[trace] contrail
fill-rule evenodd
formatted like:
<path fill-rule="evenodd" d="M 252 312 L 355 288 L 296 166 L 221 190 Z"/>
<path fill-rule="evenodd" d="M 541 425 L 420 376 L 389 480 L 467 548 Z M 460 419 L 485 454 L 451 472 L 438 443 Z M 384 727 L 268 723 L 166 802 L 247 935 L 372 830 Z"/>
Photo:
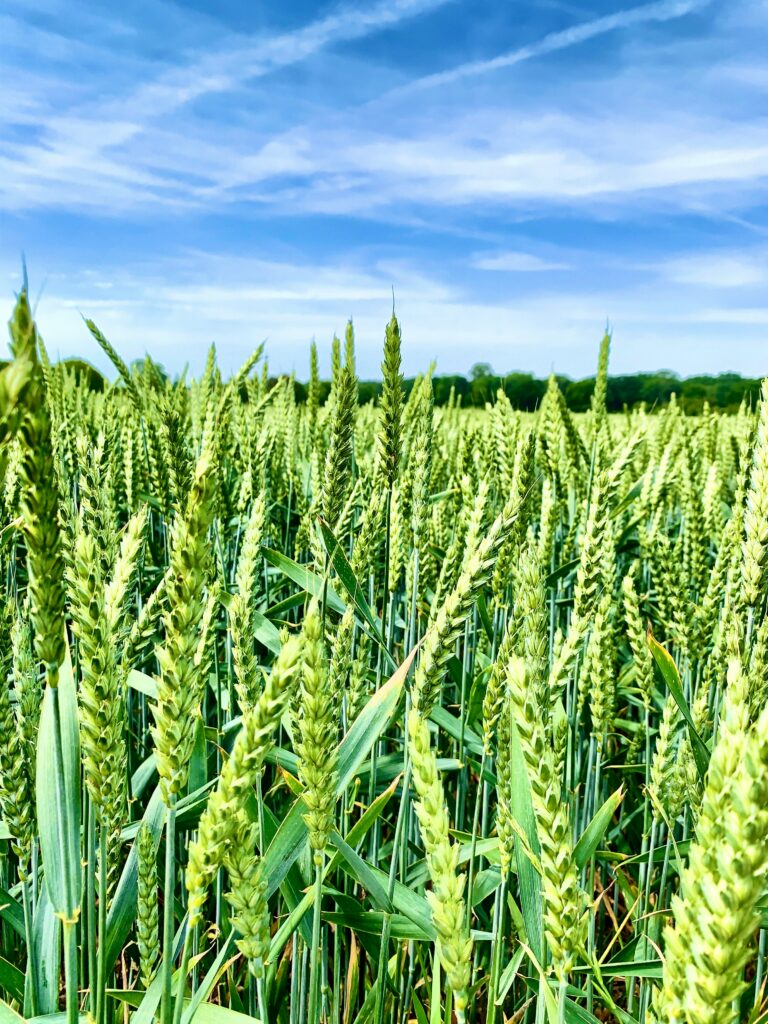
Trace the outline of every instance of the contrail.
<path fill-rule="evenodd" d="M 506 68 L 543 55 L 563 50 L 601 35 L 640 24 L 652 22 L 664 22 L 674 20 L 707 6 L 710 0 L 657 0 L 659 1 L 606 15 L 565 29 L 552 32 L 537 41 L 510 51 L 488 60 L 469 62 L 448 70 L 422 77 L 392 92 L 408 91 L 413 88 L 428 88 Z"/>

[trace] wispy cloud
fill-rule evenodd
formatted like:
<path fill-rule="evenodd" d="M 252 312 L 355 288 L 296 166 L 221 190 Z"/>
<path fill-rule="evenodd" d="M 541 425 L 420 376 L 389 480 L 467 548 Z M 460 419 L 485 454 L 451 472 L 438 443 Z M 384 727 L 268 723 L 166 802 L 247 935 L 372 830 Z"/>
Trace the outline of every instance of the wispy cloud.
<path fill-rule="evenodd" d="M 700 286 L 710 289 L 741 289 L 768 284 L 768 252 L 763 248 L 751 251 L 731 252 L 727 251 L 703 254 L 694 253 L 662 263 L 660 270 L 670 281 L 683 284 Z"/>
<path fill-rule="evenodd" d="M 659 0 L 651 3 L 633 7 L 586 21 L 564 29 L 548 33 L 541 39 L 491 58 L 463 63 L 448 70 L 425 76 L 410 84 L 407 88 L 429 88 L 451 84 L 463 79 L 487 74 L 512 67 L 523 62 L 564 50 L 610 33 L 653 22 L 661 23 L 677 19 L 707 6 L 712 0 Z"/>
<path fill-rule="evenodd" d="M 239 85 L 300 63 L 330 46 L 361 39 L 370 34 L 394 27 L 402 22 L 443 6 L 451 0 L 381 0 L 369 7 L 358 4 L 346 4 L 296 30 L 269 35 L 260 35 L 253 39 L 235 40 L 225 48 L 216 48 L 191 62 L 174 69 L 157 79 L 141 86 L 131 96 L 115 101 L 114 109 L 120 109 L 127 103 L 128 109 L 153 119 L 169 114 L 206 95 L 231 91 Z"/>
<path fill-rule="evenodd" d="M 227 167 L 205 194 L 212 198 L 250 200 L 282 209 L 289 208 L 323 212 L 364 214 L 408 204 L 455 206 L 476 203 L 525 208 L 537 203 L 582 204 L 600 201 L 610 204 L 662 194 L 663 204 L 685 208 L 709 194 L 719 195 L 724 208 L 742 201 L 738 188 L 768 177 L 768 146 L 762 144 L 755 122 L 745 125 L 682 108 L 670 114 L 665 124 L 640 112 L 629 126 L 618 109 L 608 107 L 601 114 L 531 116 L 528 112 L 497 111 L 494 119 L 458 118 L 447 130 L 430 128 L 408 137 L 371 130 L 361 123 L 353 139 L 335 126 L 295 130 Z"/>
<path fill-rule="evenodd" d="M 441 9 L 447 0 L 401 0 L 364 7 L 342 7 L 293 31 L 230 39 L 204 56 L 183 62 L 121 96 L 82 104 L 52 115 L 34 108 L 28 120 L 38 122 L 38 139 L 11 141 L 0 161 L 0 205 L 15 211 L 49 205 L 112 213 L 165 209 L 171 212 L 231 206 L 283 214 L 308 213 L 410 217 L 416 208 L 492 205 L 528 210 L 537 203 L 607 205 L 663 194 L 663 202 L 683 209 L 710 196 L 725 210 L 742 203 L 741 191 L 768 176 L 768 147 L 762 143 L 766 124 L 704 104 L 681 83 L 676 66 L 661 66 L 640 85 L 623 67 L 596 83 L 579 82 L 579 103 L 544 104 L 531 93 L 467 109 L 459 96 L 452 119 L 431 115 L 430 100 L 413 101 L 385 90 L 378 100 L 357 108 L 326 100 L 313 109 L 313 119 L 280 127 L 222 113 L 216 120 L 184 110 L 201 100 L 310 59 L 326 48 L 359 39 Z M 707 6 L 707 0 L 665 0 L 624 10 L 543 35 L 539 40 L 494 58 L 462 64 L 438 75 L 416 78 L 415 84 L 448 84 L 513 65 L 645 23 L 670 23 Z M 264 94 L 251 91 L 248 98 L 259 102 Z"/>
<path fill-rule="evenodd" d="M 136 185 L 136 202 L 177 205 L 193 196 L 178 161 L 166 181 L 150 172 L 158 154 L 152 137 L 153 125 L 177 115 L 183 108 L 212 95 L 232 92 L 246 83 L 303 62 L 331 46 L 360 39 L 446 5 L 450 0 L 382 0 L 370 6 L 343 5 L 295 30 L 249 37 L 236 36 L 223 45 L 207 47 L 203 53 L 140 83 L 127 93 L 105 99 L 97 95 L 85 102 L 77 102 L 65 114 L 58 111 L 50 95 L 47 104 L 30 108 L 21 119 L 26 127 L 37 126 L 42 134 L 40 142 L 10 144 L 0 166 L 5 185 L 0 187 L 0 196 L 8 208 L 17 209 L 47 201 L 78 202 L 74 195 L 84 179 L 96 182 L 96 189 L 80 195 L 80 202 L 87 207 L 106 200 L 104 184 L 114 183 L 116 204 L 122 207 L 127 199 L 120 183 L 129 181 Z M 166 141 L 167 152 L 173 152 L 178 139 L 172 129 Z M 121 150 L 121 159 L 109 159 L 103 154 Z M 12 122 L 20 116 L 9 109 L 6 114 Z M 139 144 L 138 155 L 125 152 Z"/>
<path fill-rule="evenodd" d="M 493 253 L 477 254 L 472 261 L 472 266 L 480 270 L 519 273 L 527 273 L 569 269 L 569 264 L 544 258 L 531 253 L 511 251 Z"/>

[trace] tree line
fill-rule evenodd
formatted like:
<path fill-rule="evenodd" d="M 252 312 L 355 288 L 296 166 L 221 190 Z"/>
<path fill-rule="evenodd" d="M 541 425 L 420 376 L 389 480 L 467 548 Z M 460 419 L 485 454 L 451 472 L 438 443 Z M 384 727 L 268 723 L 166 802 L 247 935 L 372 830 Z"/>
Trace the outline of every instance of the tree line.
<path fill-rule="evenodd" d="M 710 408 L 735 413 L 743 401 L 754 406 L 759 398 L 761 380 L 732 373 L 683 377 L 668 371 L 612 376 L 608 377 L 607 406 L 609 412 L 617 412 L 643 404 L 649 409 L 666 406 L 674 394 L 680 407 L 690 413 L 701 413 L 706 402 Z M 478 363 L 466 374 L 444 374 L 432 375 L 435 406 L 444 406 L 452 400 L 464 407 L 482 407 L 488 402 L 492 402 L 500 388 L 507 395 L 513 407 L 525 411 L 533 411 L 541 404 L 549 379 L 518 371 L 502 375 L 495 373 L 487 363 Z M 576 412 L 588 411 L 595 382 L 595 376 L 577 379 L 557 374 L 556 379 L 570 410 Z M 76 377 L 84 377 L 91 389 L 100 390 L 108 383 L 99 371 L 83 359 L 63 360 Z M 358 394 L 361 405 L 377 399 L 381 391 L 381 380 L 359 380 Z M 296 401 L 307 400 L 307 383 L 294 380 Z M 331 386 L 329 381 L 320 381 L 320 404 L 327 400 Z M 406 378 L 403 386 L 409 395 L 416 378 Z M 133 365 L 141 372 L 144 360 L 136 360 Z M 165 375 L 163 367 L 155 362 L 155 372 Z M 270 384 L 278 380 L 270 377 Z"/>
<path fill-rule="evenodd" d="M 667 405 L 674 394 L 684 411 L 700 414 L 706 402 L 711 408 L 729 412 L 737 411 L 743 400 L 754 406 L 759 396 L 761 383 L 760 378 L 747 378 L 735 373 L 683 377 L 668 371 L 612 376 L 608 378 L 607 406 L 609 412 L 617 412 L 643 404 L 650 409 Z M 482 407 L 493 400 L 500 389 L 506 394 L 514 408 L 531 412 L 539 406 L 547 388 L 548 380 L 523 372 L 514 372 L 502 375 L 494 373 L 486 364 L 476 364 L 467 376 L 457 374 L 433 376 L 433 390 L 435 405 L 443 406 L 453 399 L 464 407 Z M 594 376 L 576 380 L 564 375 L 555 376 L 571 412 L 588 411 L 595 382 Z M 361 380 L 358 385 L 359 399 L 362 404 L 377 398 L 381 390 L 381 381 Z M 306 400 L 307 385 L 296 381 L 295 386 L 297 401 Z M 324 403 L 330 391 L 330 382 L 322 381 L 320 388 L 320 400 Z M 405 389 L 409 394 L 416 378 L 406 378 Z"/>

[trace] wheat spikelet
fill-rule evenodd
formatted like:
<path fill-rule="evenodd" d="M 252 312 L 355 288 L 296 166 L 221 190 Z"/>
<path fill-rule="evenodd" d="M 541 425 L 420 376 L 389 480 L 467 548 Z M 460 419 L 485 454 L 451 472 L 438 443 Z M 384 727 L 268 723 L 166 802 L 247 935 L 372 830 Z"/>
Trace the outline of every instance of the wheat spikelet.
<path fill-rule="evenodd" d="M 433 887 L 428 897 L 439 942 L 439 953 L 451 988 L 454 994 L 454 1004 L 458 1019 L 462 1022 L 467 1004 L 471 973 L 472 943 L 467 932 L 463 893 L 466 876 L 458 870 L 458 848 L 450 841 L 447 809 L 434 755 L 431 749 L 428 726 L 417 710 L 411 710 L 408 719 L 409 749 L 413 767 L 414 785 L 419 798 L 416 809 Z"/>
<path fill-rule="evenodd" d="M 171 575 L 167 585 L 168 605 L 163 614 L 165 641 L 156 650 L 160 671 L 156 702 L 152 707 L 154 722 L 151 731 L 155 744 L 158 771 L 164 800 L 170 805 L 186 784 L 189 760 L 193 748 L 195 727 L 203 692 L 204 680 L 195 659 L 199 639 L 198 632 L 205 610 L 205 586 L 210 572 L 207 534 L 213 519 L 214 468 L 205 452 L 196 466 L 194 482 L 184 510 L 174 522 L 171 539 Z"/>
<path fill-rule="evenodd" d="M 190 928 L 200 922 L 209 887 L 233 838 L 234 816 L 257 780 L 272 742 L 272 737 L 289 702 L 299 670 L 302 645 L 298 637 L 291 637 L 284 642 L 274 666 L 254 707 L 244 714 L 241 727 L 230 755 L 222 766 L 216 789 L 212 792 L 200 820 L 197 839 L 190 845 L 189 860 L 185 883 L 187 888 Z"/>
<path fill-rule="evenodd" d="M 517 657 L 509 661 L 507 678 L 509 703 L 507 713 L 511 715 L 528 770 L 533 805 L 541 851 L 542 892 L 544 905 L 543 917 L 545 934 L 552 957 L 553 968 L 559 980 L 565 979 L 586 947 L 586 898 L 579 885 L 577 868 L 573 856 L 570 820 L 560 790 L 560 771 L 552 748 L 548 743 L 539 703 L 524 662 Z"/>

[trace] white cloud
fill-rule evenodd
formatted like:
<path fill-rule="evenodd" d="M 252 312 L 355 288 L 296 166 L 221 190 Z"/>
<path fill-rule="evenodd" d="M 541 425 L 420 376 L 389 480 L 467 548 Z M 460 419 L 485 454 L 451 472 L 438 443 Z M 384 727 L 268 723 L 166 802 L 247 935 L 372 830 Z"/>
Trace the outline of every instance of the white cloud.
<path fill-rule="evenodd" d="M 703 121 L 693 114 L 680 115 L 666 126 L 653 119 L 637 122 L 630 131 L 622 119 L 604 116 L 550 118 L 548 139 L 543 137 L 540 121 L 510 118 L 498 121 L 494 132 L 485 136 L 482 127 L 458 122 L 449 131 L 407 138 L 359 129 L 353 140 L 347 130 L 301 129 L 276 138 L 255 149 L 242 137 L 223 147 L 169 133 L 151 135 L 136 147 L 131 142 L 131 123 L 105 123 L 101 127 L 106 137 L 124 137 L 124 144 L 104 149 L 80 127 L 72 135 L 83 140 L 82 145 L 8 146 L 0 164 L 0 204 L 9 210 L 50 206 L 104 211 L 194 207 L 210 209 L 243 203 L 285 214 L 314 212 L 376 217 L 385 209 L 404 214 L 405 203 L 422 207 L 496 205 L 512 208 L 554 203 L 582 207 L 597 203 L 615 205 L 639 198 L 681 210 L 709 197 L 725 209 L 739 209 L 768 175 L 768 147 L 755 142 L 768 127 L 757 122 L 743 126 L 724 120 Z"/>
<path fill-rule="evenodd" d="M 768 325 L 768 308 L 762 306 L 748 307 L 710 307 L 695 311 L 690 315 L 693 323 L 725 325 L 732 327 L 753 326 L 764 328 Z M 755 367 L 754 372 L 760 376 L 766 376 L 766 367 L 764 356 Z M 765 336 L 763 332 L 763 345 Z"/>
<path fill-rule="evenodd" d="M 428 207 L 493 204 L 512 208 L 554 203 L 583 207 L 592 203 L 615 204 L 642 197 L 682 209 L 706 196 L 716 196 L 724 207 L 741 204 L 744 189 L 752 189 L 768 175 L 768 147 L 756 141 L 768 127 L 760 123 L 741 124 L 687 110 L 669 111 L 663 121 L 655 111 L 630 123 L 621 110 L 607 108 L 592 115 L 555 115 L 539 117 L 525 113 L 494 110 L 457 118 L 446 128 L 421 130 L 400 124 L 398 134 L 371 130 L 363 124 L 296 129 L 265 148 L 236 161 L 207 194 L 234 201 L 249 200 L 284 210 L 363 214 L 411 203 Z M 280 153 L 280 171 L 274 175 L 274 153 Z M 290 186 L 280 176 L 291 175 Z"/>
<path fill-rule="evenodd" d="M 719 252 L 703 254 L 695 254 L 665 262 L 660 267 L 661 272 L 671 281 L 683 284 L 719 289 L 745 288 L 768 283 L 768 252 L 762 249 L 755 252 Z"/>
<path fill-rule="evenodd" d="M 479 270 L 511 272 L 537 272 L 565 270 L 569 269 L 569 265 L 562 262 L 546 259 L 531 253 L 511 251 L 502 252 L 477 254 L 472 260 L 472 266 Z"/>

